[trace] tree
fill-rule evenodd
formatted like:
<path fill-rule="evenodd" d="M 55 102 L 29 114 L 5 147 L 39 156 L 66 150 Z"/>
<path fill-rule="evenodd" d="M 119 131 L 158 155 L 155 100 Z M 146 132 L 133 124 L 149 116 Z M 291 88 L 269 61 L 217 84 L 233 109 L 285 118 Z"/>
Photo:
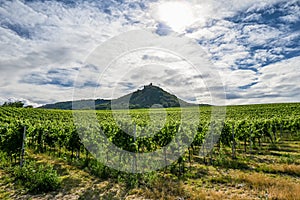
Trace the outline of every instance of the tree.
<path fill-rule="evenodd" d="M 20 101 L 15 101 L 17 102 L 6 102 L 1 106 L 6 107 L 13 107 L 20 108 L 24 107 L 24 103 Z"/>

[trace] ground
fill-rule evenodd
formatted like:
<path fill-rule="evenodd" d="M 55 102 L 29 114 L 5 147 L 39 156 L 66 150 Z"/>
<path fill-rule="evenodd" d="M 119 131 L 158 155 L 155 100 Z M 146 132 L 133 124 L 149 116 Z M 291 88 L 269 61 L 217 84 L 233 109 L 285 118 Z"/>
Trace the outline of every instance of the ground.
<path fill-rule="evenodd" d="M 125 183 L 114 180 L 97 178 L 86 170 L 67 160 L 51 155 L 38 153 L 28 152 L 29 156 L 41 163 L 50 163 L 57 171 L 61 180 L 61 188 L 57 191 L 39 195 L 28 194 L 22 186 L 16 184 L 10 174 L 3 170 L 0 170 L 0 199 L 30 199 L 34 200 L 43 199 L 66 199 L 70 200 L 81 199 L 159 199 L 245 199 L 300 199 L 300 142 L 296 141 L 284 141 L 278 143 L 275 147 L 268 144 L 264 144 L 265 148 L 264 151 L 254 150 L 252 154 L 243 152 L 242 145 L 240 148 L 237 159 L 231 159 L 229 147 L 223 149 L 222 156 L 216 151 L 214 155 L 212 164 L 203 164 L 203 159 L 195 155 L 192 163 L 186 162 L 186 171 L 184 175 L 180 177 L 163 170 L 157 172 L 157 176 L 151 184 L 144 183 L 134 187 L 128 187 Z"/>

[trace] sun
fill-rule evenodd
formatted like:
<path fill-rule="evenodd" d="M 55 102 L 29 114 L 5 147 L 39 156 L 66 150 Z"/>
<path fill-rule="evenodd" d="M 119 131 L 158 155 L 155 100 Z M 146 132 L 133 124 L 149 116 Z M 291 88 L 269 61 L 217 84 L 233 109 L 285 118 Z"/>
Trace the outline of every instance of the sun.
<path fill-rule="evenodd" d="M 157 7 L 157 14 L 158 20 L 164 23 L 170 27 L 175 31 L 180 32 L 184 30 L 187 26 L 192 24 L 195 20 L 195 18 L 193 12 L 193 8 L 188 2 L 178 1 L 169 1 L 159 4 Z"/>

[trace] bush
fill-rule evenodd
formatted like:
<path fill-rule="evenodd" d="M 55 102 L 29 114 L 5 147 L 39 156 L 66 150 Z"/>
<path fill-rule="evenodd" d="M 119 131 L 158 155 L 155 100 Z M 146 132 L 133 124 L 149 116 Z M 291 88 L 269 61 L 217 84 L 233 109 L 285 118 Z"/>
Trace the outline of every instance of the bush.
<path fill-rule="evenodd" d="M 53 167 L 48 165 L 39 165 L 35 162 L 31 161 L 27 163 L 22 167 L 16 166 L 13 170 L 14 175 L 17 182 L 18 182 L 26 188 L 32 193 L 40 193 L 52 191 L 58 189 L 60 185 L 60 180 L 55 170 L 53 170 Z"/>
<path fill-rule="evenodd" d="M 9 160 L 7 158 L 7 154 L 4 152 L 0 151 L 0 168 L 3 169 L 6 167 L 10 166 Z"/>

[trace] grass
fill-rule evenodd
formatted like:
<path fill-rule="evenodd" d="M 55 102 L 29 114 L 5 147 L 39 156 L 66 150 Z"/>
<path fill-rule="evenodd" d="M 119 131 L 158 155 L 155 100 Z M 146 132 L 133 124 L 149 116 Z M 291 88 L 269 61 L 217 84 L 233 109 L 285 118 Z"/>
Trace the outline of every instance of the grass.
<path fill-rule="evenodd" d="M 300 165 L 292 164 L 278 164 L 268 165 L 265 164 L 258 166 L 257 170 L 260 171 L 267 173 L 280 174 L 285 174 L 289 175 L 296 176 L 300 177 Z"/>
<path fill-rule="evenodd" d="M 0 199 L 7 200 L 5 199 L 9 199 L 10 193 L 10 191 L 8 190 L 10 183 L 11 185 L 12 180 L 9 176 L 9 175 L 4 172 L 4 171 L 0 169 Z"/>
<path fill-rule="evenodd" d="M 241 173 L 237 173 L 236 178 L 235 176 L 235 181 L 239 182 L 246 183 L 247 187 L 250 189 L 257 191 L 266 191 L 266 193 L 269 199 L 283 199 L 281 200 L 290 199 L 299 199 L 300 195 L 300 187 L 299 183 L 295 183 L 288 179 L 289 178 L 275 177 L 271 177 L 265 174 L 259 173 L 253 173 L 249 174 Z"/>

